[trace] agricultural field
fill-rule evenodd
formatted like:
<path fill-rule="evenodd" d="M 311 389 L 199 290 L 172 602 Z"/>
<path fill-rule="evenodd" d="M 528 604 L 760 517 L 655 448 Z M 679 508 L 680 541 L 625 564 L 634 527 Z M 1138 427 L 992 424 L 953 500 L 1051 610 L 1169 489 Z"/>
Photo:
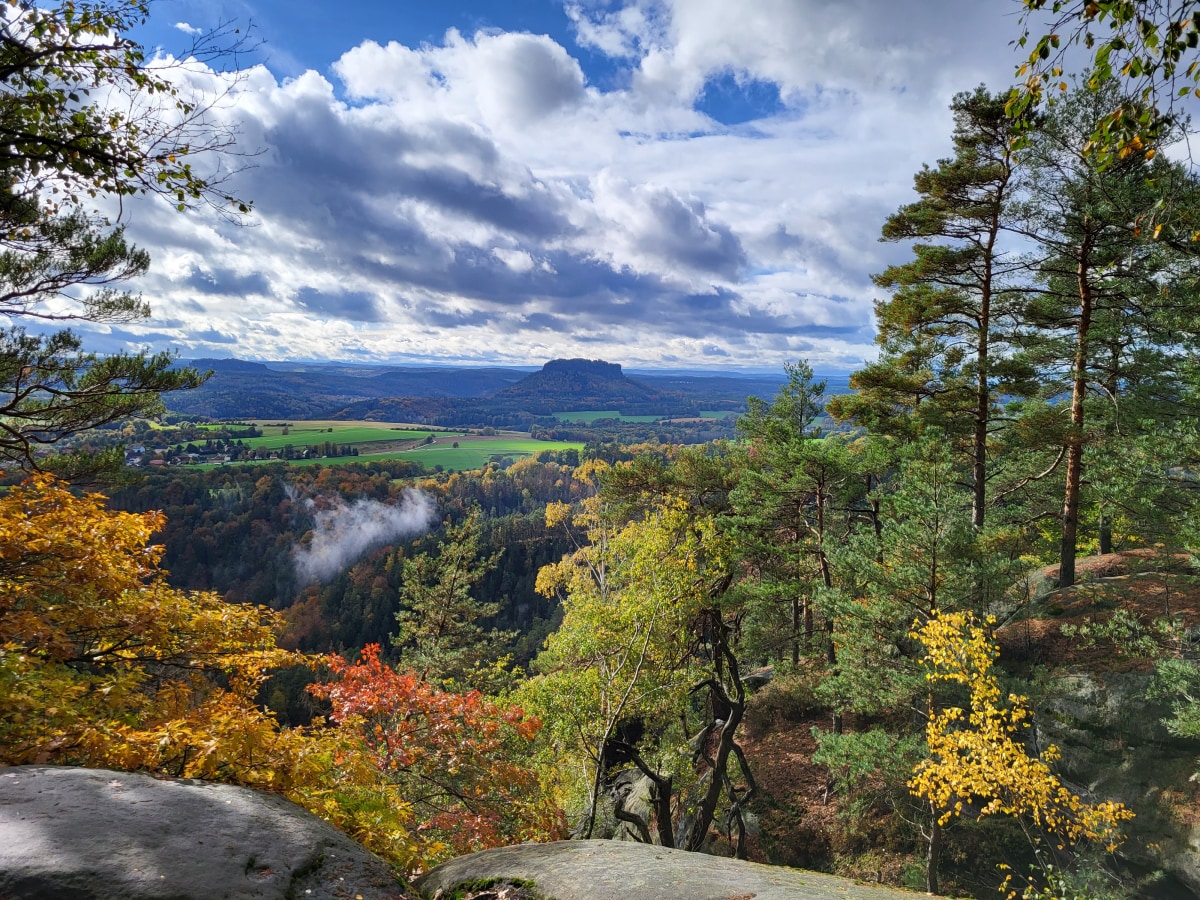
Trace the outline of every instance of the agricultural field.
<path fill-rule="evenodd" d="M 480 468 L 497 458 L 507 457 L 514 460 L 535 455 L 546 450 L 561 450 L 574 449 L 582 451 L 585 445 L 581 442 L 555 441 L 545 441 L 522 438 L 473 436 L 454 438 L 446 436 L 437 438 L 435 442 L 398 455 L 398 457 L 419 462 L 429 470 L 440 464 L 445 471 L 467 471 Z M 381 457 L 366 456 L 367 461 Z M 454 447 L 456 441 L 460 446 Z"/>
<path fill-rule="evenodd" d="M 653 415 L 624 415 L 615 410 L 583 410 L 559 412 L 553 414 L 560 423 L 576 423 L 591 424 L 600 419 L 613 419 L 623 422 L 630 422 L 643 423 L 661 421 L 665 416 Z M 696 417 L 710 419 L 721 419 L 728 415 L 735 414 L 728 410 L 707 410 L 698 413 Z"/>
<path fill-rule="evenodd" d="M 425 440 L 429 435 L 445 434 L 445 432 L 423 429 L 419 426 L 369 422 L 302 421 L 285 424 L 278 422 L 253 421 L 241 424 L 252 424 L 263 431 L 263 437 L 241 439 L 243 446 L 253 449 L 279 450 L 290 443 L 294 448 L 327 442 L 357 445 L 372 443 Z M 222 426 L 208 426 L 214 430 Z"/>
<path fill-rule="evenodd" d="M 625 422 L 655 422 L 663 417 L 652 415 L 623 415 L 615 410 L 583 410 L 553 413 L 559 422 L 581 423 L 590 424 L 600 419 L 614 419 Z"/>
<path fill-rule="evenodd" d="M 533 440 L 522 433 L 511 432 L 488 435 L 465 433 L 455 430 L 432 430 L 401 423 L 331 421 L 300 421 L 288 423 L 286 435 L 282 421 L 241 422 L 242 426 L 253 424 L 265 433 L 262 437 L 241 439 L 243 446 L 250 449 L 279 450 L 289 444 L 298 449 L 328 442 L 340 447 L 348 445 L 357 450 L 358 456 L 287 460 L 288 465 L 324 465 L 357 462 L 379 462 L 396 459 L 417 461 L 431 471 L 440 465 L 443 471 L 466 471 L 481 468 L 489 462 L 505 458 L 514 460 L 535 455 L 546 450 L 584 449 L 581 442 Z M 258 460 L 229 463 L 233 465 L 263 465 L 280 460 Z M 216 464 L 202 464 L 201 468 L 212 468 Z"/>

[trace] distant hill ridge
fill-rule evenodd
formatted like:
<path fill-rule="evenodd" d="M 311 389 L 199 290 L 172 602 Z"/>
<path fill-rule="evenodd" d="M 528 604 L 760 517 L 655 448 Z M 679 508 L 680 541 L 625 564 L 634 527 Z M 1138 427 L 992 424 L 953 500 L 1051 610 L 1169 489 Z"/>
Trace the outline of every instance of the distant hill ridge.
<path fill-rule="evenodd" d="M 689 416 L 699 409 L 738 409 L 749 395 L 771 399 L 785 379 L 782 372 L 775 375 L 667 370 L 660 372 L 642 370 L 629 377 L 619 364 L 587 359 L 553 359 L 537 370 L 496 366 L 354 366 L 336 363 L 259 362 L 235 359 L 191 359 L 178 362 L 214 372 L 212 378 L 198 390 L 169 393 L 165 399 L 171 411 L 223 418 L 266 418 L 281 419 L 364 418 L 462 425 L 528 426 L 532 418 L 560 412 L 595 409 L 615 409 L 623 413 L 662 416 Z M 845 376 L 839 377 L 830 393 L 846 392 Z"/>

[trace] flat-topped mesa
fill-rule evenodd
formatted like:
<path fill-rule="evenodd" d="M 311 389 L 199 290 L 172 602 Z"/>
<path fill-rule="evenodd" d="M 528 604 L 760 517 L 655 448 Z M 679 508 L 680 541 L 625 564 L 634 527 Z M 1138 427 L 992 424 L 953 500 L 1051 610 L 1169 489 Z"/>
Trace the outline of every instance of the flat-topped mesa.
<path fill-rule="evenodd" d="M 625 375 L 620 365 L 599 360 L 575 359 L 557 359 L 546 363 L 542 369 L 493 394 L 492 401 L 522 404 L 527 409 L 538 414 L 551 414 L 560 409 L 616 409 L 624 411 L 635 409 L 661 415 L 670 413 L 680 406 L 679 396 L 650 387 Z"/>
<path fill-rule="evenodd" d="M 549 374 L 565 374 L 582 375 L 592 378 L 617 380 L 624 378 L 621 365 L 600 360 L 589 360 L 581 358 L 557 359 L 547 362 L 543 367 L 542 372 Z"/>

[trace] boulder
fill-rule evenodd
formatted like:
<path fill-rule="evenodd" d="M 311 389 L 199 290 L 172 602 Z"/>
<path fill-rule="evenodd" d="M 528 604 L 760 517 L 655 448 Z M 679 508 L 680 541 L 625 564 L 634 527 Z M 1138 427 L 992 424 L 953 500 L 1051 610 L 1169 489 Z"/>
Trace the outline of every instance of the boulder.
<path fill-rule="evenodd" d="M 157 778 L 146 774 L 65 767 L 28 766 L 0 768 L 0 896 L 6 900 L 211 900 L 218 898 L 277 898 L 281 900 L 393 900 L 418 896 L 402 883 L 388 864 L 324 822 L 280 796 L 240 787 L 183 779 Z"/>
<path fill-rule="evenodd" d="M 434 900 L 448 896 L 462 885 L 480 886 L 496 881 L 534 887 L 529 895 L 562 900 L 913 900 L 916 894 L 896 889 L 861 885 L 839 877 L 623 841 L 590 840 L 521 845 L 484 851 L 457 858 L 433 869 L 418 882 L 423 891 Z"/>

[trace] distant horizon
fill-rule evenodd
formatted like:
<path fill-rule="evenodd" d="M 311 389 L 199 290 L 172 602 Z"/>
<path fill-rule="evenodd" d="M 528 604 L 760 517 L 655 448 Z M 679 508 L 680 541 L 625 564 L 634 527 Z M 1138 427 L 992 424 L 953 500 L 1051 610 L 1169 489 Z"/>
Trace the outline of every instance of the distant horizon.
<path fill-rule="evenodd" d="M 784 375 L 783 366 L 754 367 L 736 366 L 671 366 L 649 367 L 642 364 L 632 365 L 615 360 L 595 357 L 561 356 L 547 358 L 543 363 L 520 365 L 468 360 L 433 362 L 413 362 L 312 359 L 261 359 L 232 356 L 209 356 L 187 357 L 180 356 L 176 362 L 185 366 L 205 362 L 234 362 L 253 363 L 276 369 L 294 368 L 303 366 L 312 367 L 371 369 L 395 368 L 400 369 L 494 369 L 535 372 L 540 370 L 549 362 L 560 359 L 583 359 L 618 364 L 625 374 L 670 374 L 720 377 L 724 375 L 760 376 Z M 813 373 L 816 378 L 849 377 L 856 369 L 818 370 L 814 368 Z"/>

